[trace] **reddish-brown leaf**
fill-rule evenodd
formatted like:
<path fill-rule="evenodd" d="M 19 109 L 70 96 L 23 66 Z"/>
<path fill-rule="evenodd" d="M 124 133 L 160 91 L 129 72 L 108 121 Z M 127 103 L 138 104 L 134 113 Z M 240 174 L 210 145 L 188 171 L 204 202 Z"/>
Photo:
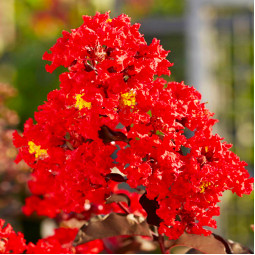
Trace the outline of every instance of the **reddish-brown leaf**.
<path fill-rule="evenodd" d="M 120 193 L 116 194 L 112 194 L 108 199 L 107 197 L 106 204 L 113 203 L 124 202 L 129 206 L 130 206 L 130 202 L 131 202 L 129 197 L 125 194 L 123 193 Z"/>
<path fill-rule="evenodd" d="M 126 181 L 126 177 L 123 175 L 116 173 L 111 173 L 106 175 L 106 179 L 107 181 L 111 180 L 117 182 L 124 182 Z"/>
<path fill-rule="evenodd" d="M 90 219 L 88 223 L 83 225 L 79 231 L 73 243 L 74 246 L 81 244 L 94 240 L 99 239 L 116 236 L 130 236 L 134 235 L 143 236 L 147 236 L 151 237 L 151 232 L 147 223 L 143 217 L 136 216 L 132 214 L 124 215 L 122 214 L 112 213 L 103 217 L 97 216 Z"/>
<path fill-rule="evenodd" d="M 215 238 L 214 235 L 207 236 L 191 234 L 184 233 L 184 234 L 180 236 L 177 240 L 169 240 L 165 241 L 165 247 L 170 250 L 175 247 L 178 246 L 183 246 L 190 247 L 199 251 L 203 253 L 212 254 L 227 254 L 224 244 L 220 241 Z"/>
<path fill-rule="evenodd" d="M 122 141 L 128 143 L 129 143 L 130 139 L 127 138 L 126 135 L 121 132 L 117 131 L 114 131 L 105 125 L 104 124 L 98 132 L 100 138 L 102 139 L 104 143 L 109 143 L 113 141 Z"/>
<path fill-rule="evenodd" d="M 159 205 L 157 201 L 155 200 L 151 200 L 147 198 L 146 193 L 145 192 L 141 197 L 139 201 L 145 211 L 146 211 L 147 215 L 147 220 L 148 224 L 153 224 L 151 225 L 159 226 L 159 225 L 162 220 L 156 213 L 156 211 L 159 207 Z"/>

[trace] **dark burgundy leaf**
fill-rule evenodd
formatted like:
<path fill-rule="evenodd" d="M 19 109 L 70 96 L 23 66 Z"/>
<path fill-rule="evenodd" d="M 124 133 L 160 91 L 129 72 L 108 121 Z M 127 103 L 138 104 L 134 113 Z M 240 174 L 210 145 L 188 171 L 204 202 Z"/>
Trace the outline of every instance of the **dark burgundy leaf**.
<path fill-rule="evenodd" d="M 254 252 L 248 248 L 243 246 L 239 243 L 234 242 L 230 240 L 228 240 L 228 242 L 233 252 L 233 254 L 254 254 Z"/>
<path fill-rule="evenodd" d="M 108 199 L 107 197 L 106 204 L 113 203 L 124 202 L 129 206 L 130 206 L 130 202 L 131 202 L 129 197 L 125 194 L 123 193 L 120 193 L 116 194 L 112 194 Z"/>
<path fill-rule="evenodd" d="M 102 139 L 104 143 L 109 143 L 113 141 L 122 141 L 128 143 L 129 143 L 130 139 L 127 138 L 126 135 L 121 132 L 117 131 L 114 131 L 110 129 L 110 128 L 105 125 L 104 124 L 98 132 L 100 138 Z"/>
<path fill-rule="evenodd" d="M 111 67 L 110 67 L 107 69 L 109 73 L 116 73 L 117 72 L 112 65 Z"/>
<path fill-rule="evenodd" d="M 129 240 L 129 242 L 124 242 L 122 246 L 115 251 L 113 251 L 117 254 L 138 253 L 136 252 L 140 251 L 140 248 L 141 244 L 138 242 L 134 240 L 132 241 Z"/>
<path fill-rule="evenodd" d="M 227 255 L 228 254 L 232 254 L 233 252 L 231 247 L 227 240 L 226 240 L 222 237 L 218 235 L 213 233 L 212 235 L 218 240 L 222 242 L 225 247 Z"/>
<path fill-rule="evenodd" d="M 193 248 L 192 248 L 188 250 L 185 254 L 203 254 L 203 253 Z"/>
<path fill-rule="evenodd" d="M 222 242 L 224 245 L 228 254 L 251 254 L 255 253 L 251 250 L 249 248 L 245 247 L 239 243 L 235 242 L 231 240 L 226 240 L 220 236 L 215 234 L 213 234 L 215 238 Z"/>
<path fill-rule="evenodd" d="M 121 254 L 129 254 L 146 253 L 151 252 L 156 250 L 157 246 L 155 242 L 151 242 L 150 240 L 146 240 L 146 239 L 139 236 L 133 236 L 128 238 L 127 238 L 124 240 L 123 241 L 121 247 L 114 251 L 114 253 Z"/>
<path fill-rule="evenodd" d="M 227 254 L 225 247 L 225 245 L 220 241 L 214 237 L 214 235 L 207 236 L 199 235 L 184 233 L 184 234 L 180 236 L 177 240 L 166 240 L 165 242 L 165 246 L 167 250 L 171 250 L 173 248 L 177 246 L 181 246 L 190 247 L 203 253 L 210 254 Z"/>
<path fill-rule="evenodd" d="M 152 237 L 151 232 L 149 226 L 146 221 L 143 217 L 139 217 L 132 214 L 124 215 L 122 214 L 112 213 L 103 217 L 101 216 L 96 216 L 90 219 L 87 224 L 84 224 L 80 229 L 73 243 L 74 246 L 88 242 L 93 240 L 111 237 L 116 236 L 129 236 L 135 235 Z"/>
<path fill-rule="evenodd" d="M 69 67 L 71 67 L 77 63 L 77 60 L 76 59 L 74 60 L 73 61 L 70 65 Z"/>
<path fill-rule="evenodd" d="M 147 213 L 147 222 L 150 224 L 157 226 L 159 226 L 159 225 L 162 220 L 156 213 L 156 211 L 159 207 L 158 202 L 154 199 L 155 200 L 151 200 L 147 198 L 146 193 L 144 193 L 141 197 L 139 201 L 143 208 Z"/>
<path fill-rule="evenodd" d="M 85 70 L 86 72 L 90 72 L 94 70 L 93 66 L 92 66 L 89 64 L 84 64 Z"/>
<path fill-rule="evenodd" d="M 125 176 L 117 173 L 111 173 L 106 175 L 106 181 L 107 179 L 110 180 L 117 182 L 125 182 L 126 180 Z"/>

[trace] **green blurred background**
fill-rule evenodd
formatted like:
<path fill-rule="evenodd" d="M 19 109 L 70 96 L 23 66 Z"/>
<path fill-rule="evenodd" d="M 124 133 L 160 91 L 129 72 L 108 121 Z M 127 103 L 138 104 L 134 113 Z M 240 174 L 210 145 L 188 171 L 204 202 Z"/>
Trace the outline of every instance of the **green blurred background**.
<path fill-rule="evenodd" d="M 197 88 L 202 93 L 203 101 L 208 102 L 208 108 L 215 113 L 215 117 L 220 120 L 215 130 L 229 142 L 234 144 L 233 149 L 241 158 L 249 164 L 248 169 L 253 177 L 254 140 L 253 125 L 254 121 L 253 106 L 254 102 L 253 69 L 254 50 L 253 35 L 253 0 L 247 0 L 181 0 L 177 1 L 171 0 L 0 0 L 0 83 L 6 83 L 17 89 L 16 96 L 5 101 L 9 108 L 16 111 L 20 120 L 18 125 L 12 126 L 7 123 L 2 129 L 17 128 L 21 130 L 26 119 L 33 116 L 33 112 L 46 100 L 47 93 L 59 86 L 58 75 L 62 71 L 60 67 L 52 74 L 46 73 L 42 59 L 43 53 L 50 48 L 61 35 L 61 31 L 77 27 L 82 24 L 82 15 L 94 15 L 96 11 L 104 12 L 110 10 L 113 17 L 122 13 L 128 14 L 132 19 L 133 23 L 138 22 L 142 23 L 141 30 L 149 44 L 154 36 L 160 39 L 164 49 L 171 50 L 168 59 L 175 64 L 171 69 L 171 80 L 182 81 Z M 216 232 L 226 237 L 242 243 L 253 249 L 253 232 L 250 226 L 253 222 L 253 214 L 254 208 L 253 195 L 241 198 L 226 192 L 223 197 L 221 215 L 218 219 L 218 228 Z M 0 216 L 15 224 L 16 229 L 24 231 L 28 239 L 33 240 L 39 236 L 39 221 L 34 217 L 31 221 L 20 215 L 20 210 L 26 190 L 15 194 L 16 204 L 16 214 L 6 211 L 8 205 L 4 202 L 7 196 L 1 189 L 6 188 L 0 186 Z M 1 182 L 7 171 L 0 163 Z"/>

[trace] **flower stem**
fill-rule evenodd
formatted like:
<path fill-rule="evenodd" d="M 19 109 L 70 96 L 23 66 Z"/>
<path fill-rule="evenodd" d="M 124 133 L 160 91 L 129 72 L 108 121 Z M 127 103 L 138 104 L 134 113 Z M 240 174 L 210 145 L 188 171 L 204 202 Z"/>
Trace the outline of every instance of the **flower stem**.
<path fill-rule="evenodd" d="M 126 214 L 130 214 L 129 210 L 120 202 L 117 202 L 118 205 Z"/>
<path fill-rule="evenodd" d="M 160 248 L 162 254 L 166 254 L 167 253 L 164 245 L 164 235 L 162 234 L 158 234 L 158 240 Z"/>

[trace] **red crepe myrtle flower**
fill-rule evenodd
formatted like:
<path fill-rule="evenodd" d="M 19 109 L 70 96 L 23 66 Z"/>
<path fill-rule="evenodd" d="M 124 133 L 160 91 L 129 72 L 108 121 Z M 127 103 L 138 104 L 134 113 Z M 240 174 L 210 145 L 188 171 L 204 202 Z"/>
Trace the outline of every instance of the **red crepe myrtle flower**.
<path fill-rule="evenodd" d="M 85 244 L 79 245 L 75 247 L 71 244 L 77 234 L 78 230 L 77 228 L 69 229 L 71 228 L 63 228 L 55 229 L 55 234 L 46 238 L 40 240 L 35 244 L 30 242 L 27 246 L 23 234 L 19 232 L 15 233 L 11 225 L 7 224 L 4 228 L 4 220 L 0 219 L 0 254 L 13 253 L 17 254 L 26 252 L 28 254 L 37 254 L 58 253 L 67 254 L 65 253 L 78 254 L 97 254 L 101 252 L 104 248 L 103 241 L 99 240 L 92 241 Z"/>
<path fill-rule="evenodd" d="M 85 244 L 74 247 L 72 243 L 78 231 L 78 229 L 63 228 L 58 228 L 60 229 L 55 229 L 55 234 L 46 238 L 42 239 L 39 240 L 36 244 L 30 243 L 29 242 L 28 247 L 26 253 L 31 254 L 59 254 L 57 253 L 64 254 L 97 254 L 101 252 L 104 248 L 103 243 L 101 240 L 97 240 L 89 242 Z"/>
<path fill-rule="evenodd" d="M 43 58 L 52 62 L 45 69 L 50 72 L 62 65 L 69 70 L 60 75 L 60 89 L 50 92 L 46 101 L 35 114 L 35 125 L 31 118 L 25 123 L 23 136 L 14 132 L 14 144 L 20 150 L 16 162 L 23 159 L 33 170 L 29 187 L 33 195 L 26 200 L 24 211 L 28 215 L 35 211 L 39 214 L 54 217 L 60 213 L 82 213 L 88 203 L 103 205 L 108 197 L 114 192 L 114 180 L 109 180 L 108 176 L 116 166 L 132 189 L 142 185 L 146 190 L 147 199 L 156 200 L 158 204 L 157 214 L 161 220 L 159 231 L 174 239 L 178 238 L 184 231 L 197 234 L 211 234 L 203 226 L 216 227 L 213 216 L 219 215 L 218 203 L 223 191 L 230 190 L 240 196 L 251 193 L 253 180 L 245 168 L 246 164 L 228 149 L 232 146 L 223 141 L 220 136 L 212 134 L 212 127 L 217 121 L 201 101 L 201 96 L 199 92 L 183 83 L 167 82 L 159 76 L 170 75 L 168 68 L 172 65 L 166 58 L 168 52 L 163 49 L 159 41 L 155 39 L 148 45 L 138 30 L 139 24 L 130 25 L 130 19 L 125 14 L 110 20 L 109 13 L 101 14 L 97 13 L 94 17 L 83 16 L 84 23 L 80 27 L 69 32 L 64 31 L 63 35 Z M 119 147 L 117 159 L 113 160 L 112 154 Z"/>
<path fill-rule="evenodd" d="M 26 243 L 23 234 L 19 232 L 17 233 L 15 233 L 15 232 L 10 224 L 7 224 L 4 228 L 5 221 L 2 219 L 0 219 L 0 252 L 1 254 L 14 253 L 23 253 L 26 248 Z"/>

